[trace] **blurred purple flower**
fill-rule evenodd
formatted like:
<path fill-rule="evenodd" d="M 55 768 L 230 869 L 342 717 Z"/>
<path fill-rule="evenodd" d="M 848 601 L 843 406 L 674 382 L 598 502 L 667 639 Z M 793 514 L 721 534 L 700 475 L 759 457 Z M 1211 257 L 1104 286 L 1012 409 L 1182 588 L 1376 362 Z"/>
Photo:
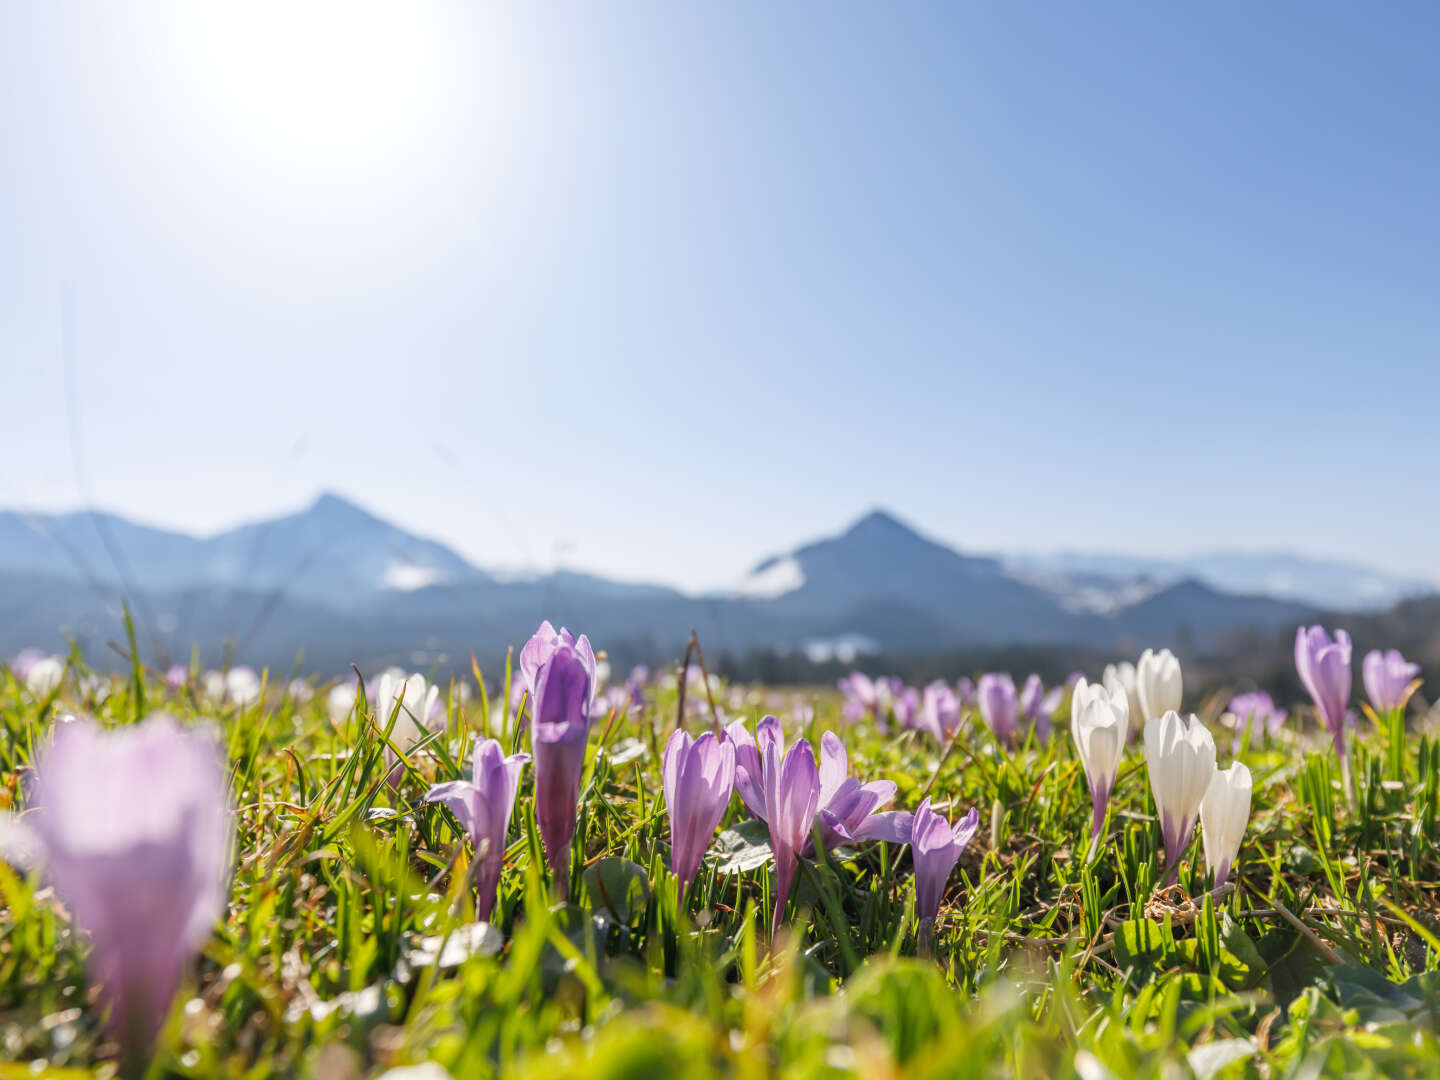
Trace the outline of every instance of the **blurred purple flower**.
<path fill-rule="evenodd" d="M 960 696 L 943 681 L 935 681 L 925 687 L 915 726 L 931 735 L 937 742 L 943 745 L 951 739 L 959 728 L 962 707 Z"/>
<path fill-rule="evenodd" d="M 910 730 L 915 728 L 921 708 L 921 696 L 920 691 L 912 687 L 902 686 L 894 699 L 892 706 L 893 715 L 898 726 L 903 730 Z"/>
<path fill-rule="evenodd" d="M 535 801 L 537 821 L 560 896 L 568 898 L 570 850 L 576 824 L 579 792 L 589 734 L 593 688 L 594 657 L 583 634 L 573 645 L 567 642 L 546 643 L 543 659 L 535 670 L 531 733 L 535 767 Z M 526 650 L 549 628 L 546 622 Z"/>
<path fill-rule="evenodd" d="M 76 926 L 89 934 L 93 943 L 87 966 L 109 1008 L 108 1027 L 133 1068 L 142 1064 L 164 1022 L 187 967 L 224 913 L 233 851 L 233 833 L 226 774 L 217 740 L 209 732 L 185 732 L 168 716 L 156 715 L 133 727 L 103 730 L 87 720 L 57 726 L 51 744 L 39 752 L 28 801 L 32 810 L 18 821 L 0 821 L 0 852 L 39 860 Z"/>
<path fill-rule="evenodd" d="M 1016 691 L 1012 677 L 1007 673 L 986 673 L 980 678 L 977 690 L 978 704 L 982 718 L 1003 746 L 1013 747 L 1018 733 L 1018 707 Z"/>
<path fill-rule="evenodd" d="M 956 683 L 956 692 L 962 709 L 973 708 L 978 704 L 978 694 L 975 682 L 968 677 L 961 677 Z"/>
<path fill-rule="evenodd" d="M 425 802 L 439 802 L 450 810 L 468 835 L 476 855 L 477 919 L 489 921 L 495 905 L 506 845 L 506 838 L 523 766 L 531 757 L 525 754 L 505 756 L 501 744 L 492 738 L 476 743 L 473 757 L 472 780 L 443 783 L 431 787 L 424 797 Z"/>
<path fill-rule="evenodd" d="M 1228 710 L 1240 721 L 1236 736 L 1242 736 L 1247 729 L 1253 731 L 1258 727 L 1261 733 L 1270 738 L 1280 731 L 1287 717 L 1287 712 L 1277 708 L 1271 696 L 1266 692 L 1258 690 L 1236 695 L 1230 701 Z"/>
<path fill-rule="evenodd" d="M 1408 686 L 1420 673 L 1420 665 L 1406 660 L 1398 650 L 1392 649 L 1384 652 L 1373 650 L 1366 655 L 1362 662 L 1362 677 L 1367 696 L 1374 710 L 1381 715 L 1400 709 L 1406 700 Z"/>
<path fill-rule="evenodd" d="M 881 677 L 873 680 L 862 672 L 854 671 L 850 675 L 840 679 L 836 685 L 844 696 L 843 715 L 848 722 L 857 722 L 868 715 L 882 732 L 887 728 L 886 714 L 903 689 L 903 683 L 898 677 L 892 676 Z"/>
<path fill-rule="evenodd" d="M 916 913 L 920 926 L 920 952 L 928 954 L 934 924 L 950 873 L 977 829 L 979 821 L 978 809 L 973 808 L 952 827 L 947 820 L 932 809 L 930 799 L 926 798 L 913 816 L 910 835 L 916 895 Z"/>
<path fill-rule="evenodd" d="M 26 647 L 19 652 L 10 663 L 9 667 L 18 683 L 25 684 L 32 669 L 36 664 L 46 658 L 46 654 L 40 650 L 32 647 Z"/>
<path fill-rule="evenodd" d="M 187 684 L 189 677 L 189 670 L 184 666 L 176 663 L 167 670 L 164 681 L 168 689 L 172 691 L 179 691 Z"/>
<path fill-rule="evenodd" d="M 728 738 L 707 732 L 694 739 L 682 729 L 677 729 L 671 736 L 664 753 L 662 772 L 663 789 L 671 826 L 671 868 L 679 880 L 678 898 L 682 908 L 685 894 L 697 875 L 705 852 L 729 804 L 734 785 L 736 768 L 736 747 Z"/>
<path fill-rule="evenodd" d="M 1064 688 L 1057 687 L 1046 693 L 1040 677 L 1036 674 L 1031 674 L 1027 679 L 1019 696 L 1019 710 L 1023 719 L 1034 729 L 1038 742 L 1047 743 L 1053 728 L 1053 714 L 1063 700 Z"/>
<path fill-rule="evenodd" d="M 1352 649 L 1350 637 L 1346 631 L 1337 629 L 1333 641 L 1321 626 L 1308 628 L 1302 627 L 1297 630 L 1295 645 L 1295 662 L 1300 679 L 1312 698 L 1323 722 L 1332 735 L 1337 753 L 1345 765 L 1344 731 L 1352 681 Z"/>

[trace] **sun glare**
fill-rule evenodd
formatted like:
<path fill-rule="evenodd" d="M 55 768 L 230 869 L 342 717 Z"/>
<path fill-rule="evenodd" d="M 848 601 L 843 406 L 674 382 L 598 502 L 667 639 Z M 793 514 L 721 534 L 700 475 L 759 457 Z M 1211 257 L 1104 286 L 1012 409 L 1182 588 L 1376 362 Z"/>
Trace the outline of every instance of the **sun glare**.
<path fill-rule="evenodd" d="M 454 105 L 455 73 L 440 8 L 429 5 L 305 0 L 298 2 L 196 7 L 190 10 L 193 49 L 188 52 L 196 66 L 185 80 L 215 113 L 224 139 L 253 168 L 308 174 L 313 178 L 384 174 L 405 168 L 444 130 Z"/>

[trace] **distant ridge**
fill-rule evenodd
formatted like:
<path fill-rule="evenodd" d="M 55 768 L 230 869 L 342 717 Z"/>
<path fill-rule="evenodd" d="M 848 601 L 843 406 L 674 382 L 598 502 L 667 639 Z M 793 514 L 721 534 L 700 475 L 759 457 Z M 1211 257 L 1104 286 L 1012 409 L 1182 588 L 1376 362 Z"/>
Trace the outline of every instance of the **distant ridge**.
<path fill-rule="evenodd" d="M 487 573 L 440 542 L 414 534 L 336 494 L 326 493 L 299 511 L 200 538 L 148 527 L 111 514 L 0 514 L 0 655 L 31 645 L 60 649 L 66 634 L 89 641 L 121 640 L 118 600 L 131 589 L 155 647 L 185 658 L 193 644 L 205 655 L 287 665 L 303 650 L 309 662 L 337 671 L 369 658 L 409 664 L 450 662 L 520 641 L 543 617 L 583 627 L 621 654 L 642 658 L 670 654 L 692 625 L 702 631 L 708 652 L 791 651 L 836 655 L 863 647 L 895 653 L 934 653 L 983 645 L 1084 645 L 1103 651 L 1171 644 L 1205 650 L 1241 633 L 1270 633 L 1312 617 L 1318 606 L 1274 596 L 1228 592 L 1200 575 L 1172 573 L 1123 577 L 1120 565 L 1065 564 L 1047 568 L 956 550 L 925 535 L 884 509 L 871 510 L 841 532 L 762 560 L 733 592 L 694 597 L 660 585 L 634 585 L 569 570 L 518 577 Z M 127 569 L 123 584 L 97 529 L 97 519 L 123 554 Z"/>

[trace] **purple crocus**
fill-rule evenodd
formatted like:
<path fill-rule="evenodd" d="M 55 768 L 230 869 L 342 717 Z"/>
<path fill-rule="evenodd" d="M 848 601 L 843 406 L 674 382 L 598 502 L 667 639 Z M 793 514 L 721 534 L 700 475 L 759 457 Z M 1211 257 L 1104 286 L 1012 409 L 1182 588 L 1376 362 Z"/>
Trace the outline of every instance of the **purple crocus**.
<path fill-rule="evenodd" d="M 564 898 L 569 896 L 570 848 L 576 824 L 579 792 L 589 734 L 594 676 L 594 657 L 583 634 L 573 645 L 562 640 L 547 649 L 533 676 L 534 697 L 531 731 L 532 748 L 534 756 L 536 817 L 559 894 Z M 541 626 L 542 634 L 550 624 Z"/>
<path fill-rule="evenodd" d="M 837 687 L 845 698 L 842 713 L 847 722 L 857 722 L 868 715 L 877 724 L 884 724 L 884 713 L 888 708 L 893 697 L 891 680 L 885 678 L 874 680 L 862 672 L 855 671 L 837 681 Z"/>
<path fill-rule="evenodd" d="M 730 740 L 708 732 L 695 739 L 682 729 L 676 729 L 667 744 L 663 758 L 662 777 L 664 794 L 671 825 L 671 868 L 679 880 L 678 899 L 683 907 L 685 893 L 697 875 L 705 852 L 729 804 L 735 781 L 736 747 Z"/>
<path fill-rule="evenodd" d="M 1018 704 L 1014 681 L 1008 673 L 986 673 L 980 677 L 977 692 L 979 709 L 983 720 L 1002 744 L 1013 748 L 1018 731 Z"/>
<path fill-rule="evenodd" d="M 922 704 L 920 691 L 912 687 L 902 686 L 893 701 L 892 710 L 896 722 L 902 730 L 912 730 L 916 725 Z"/>
<path fill-rule="evenodd" d="M 1300 679 L 1312 698 L 1324 724 L 1331 734 L 1343 767 L 1348 767 L 1343 740 L 1352 681 L 1352 646 L 1348 632 L 1336 630 L 1333 641 L 1321 626 L 1297 629 L 1295 648 L 1295 662 Z"/>
<path fill-rule="evenodd" d="M 185 732 L 168 716 L 157 715 L 136 726 L 105 730 L 84 719 L 56 727 L 52 743 L 38 754 L 28 801 L 31 810 L 20 820 L 0 821 L 0 853 L 38 860 L 76 926 L 92 938 L 88 967 L 109 1009 L 108 1030 L 123 1048 L 129 1068 L 141 1068 L 164 1022 L 187 967 L 225 912 L 233 850 L 233 828 L 225 770 L 218 742 L 208 731 Z"/>
<path fill-rule="evenodd" d="M 829 849 L 845 841 L 884 840 L 902 843 L 909 838 L 910 815 L 902 812 L 880 812 L 895 795 L 895 783 L 886 780 L 865 784 L 847 776 L 848 762 L 843 744 L 833 732 L 824 732 L 819 767 L 809 741 L 801 738 L 786 752 L 780 722 L 773 715 L 762 718 L 753 739 L 742 721 L 733 722 L 726 731 L 736 751 L 735 787 L 751 814 L 768 824 L 777 878 L 776 906 L 772 916 L 772 934 L 777 931 L 801 856 L 810 857 L 814 854 L 812 828 L 819 821 L 822 843 Z"/>
<path fill-rule="evenodd" d="M 939 743 L 943 745 L 954 736 L 959 727 L 962 706 L 960 696 L 945 681 L 935 681 L 925 687 L 915 725 L 918 730 L 925 731 Z"/>
<path fill-rule="evenodd" d="M 538 680 L 541 667 L 560 647 L 567 647 L 573 650 L 586 667 L 590 683 L 590 694 L 592 698 L 598 684 L 596 676 L 596 658 L 588 638 L 582 634 L 577 638 L 563 626 L 558 633 L 547 619 L 543 622 L 522 649 L 519 658 L 520 673 L 524 688 L 529 694 L 532 705 L 538 694 Z"/>
<path fill-rule="evenodd" d="M 473 756 L 472 779 L 447 782 L 430 787 L 423 801 L 440 803 L 451 811 L 469 837 L 476 856 L 477 918 L 488 922 L 495 906 L 506 845 L 506 839 L 523 765 L 531 759 L 527 754 L 505 755 L 500 743 L 492 738 L 476 743 Z"/>
<path fill-rule="evenodd" d="M 1408 697 L 1407 691 L 1411 682 L 1420 674 L 1420 666 L 1406 660 L 1398 650 L 1392 649 L 1384 652 L 1373 650 L 1366 655 L 1362 662 L 1362 677 L 1367 696 L 1375 712 L 1382 715 L 1393 712 L 1403 707 Z"/>
<path fill-rule="evenodd" d="M 913 816 L 910 832 L 916 896 L 916 911 L 919 922 L 919 952 L 929 954 L 934 924 L 950 873 L 979 826 L 978 809 L 973 808 L 952 827 L 946 819 L 932 809 L 930 799 L 926 798 Z"/>
<path fill-rule="evenodd" d="M 975 708 L 978 703 L 978 694 L 975 682 L 968 677 L 961 677 L 956 684 L 956 692 L 962 709 Z"/>
<path fill-rule="evenodd" d="M 178 691 L 184 687 L 189 679 L 189 671 L 184 665 L 174 664 L 167 669 L 164 679 L 167 688 L 173 691 Z"/>
<path fill-rule="evenodd" d="M 1048 741 L 1053 727 L 1053 715 L 1063 699 L 1064 689 L 1058 686 L 1047 693 L 1039 675 L 1031 674 L 1027 679 L 1019 695 L 1018 704 L 1020 713 L 1034 731 L 1039 742 L 1044 743 Z"/>
<path fill-rule="evenodd" d="M 1241 722 L 1236 735 L 1242 735 L 1247 729 L 1253 731 L 1257 728 L 1267 737 L 1273 737 L 1281 730 L 1288 715 L 1286 711 L 1277 708 L 1271 696 L 1264 691 L 1257 690 L 1235 695 L 1230 702 L 1227 710 Z"/>
<path fill-rule="evenodd" d="M 11 661 L 9 666 L 17 682 L 22 684 L 26 683 L 31 669 L 38 663 L 46 659 L 46 654 L 40 650 L 33 647 L 25 647 Z"/>

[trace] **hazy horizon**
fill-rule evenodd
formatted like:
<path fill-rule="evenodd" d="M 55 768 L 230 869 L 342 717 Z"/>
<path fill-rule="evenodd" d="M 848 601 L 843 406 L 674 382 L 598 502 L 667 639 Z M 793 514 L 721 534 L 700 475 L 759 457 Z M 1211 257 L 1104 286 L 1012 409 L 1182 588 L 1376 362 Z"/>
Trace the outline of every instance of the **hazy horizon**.
<path fill-rule="evenodd" d="M 1440 72 L 1430 54 L 1440 20 L 1433 6 L 1217 5 L 1187 12 L 1131 3 L 1071 10 L 920 5 L 900 11 L 813 4 L 752 8 L 350 5 L 298 4 L 0 7 L 0 140 L 11 166 L 0 177 L 0 351 L 10 469 L 0 470 L 0 505 L 51 511 L 95 505 L 162 527 L 209 533 L 337 490 L 485 566 L 564 567 L 700 590 L 730 584 L 759 559 L 839 529 L 875 505 L 968 552 L 1110 551 L 1154 557 L 1223 550 L 1286 550 L 1440 582 L 1440 501 L 1427 497 L 1440 456 L 1426 411 L 1438 400 L 1440 149 L 1420 135 L 1440 119 Z"/>

